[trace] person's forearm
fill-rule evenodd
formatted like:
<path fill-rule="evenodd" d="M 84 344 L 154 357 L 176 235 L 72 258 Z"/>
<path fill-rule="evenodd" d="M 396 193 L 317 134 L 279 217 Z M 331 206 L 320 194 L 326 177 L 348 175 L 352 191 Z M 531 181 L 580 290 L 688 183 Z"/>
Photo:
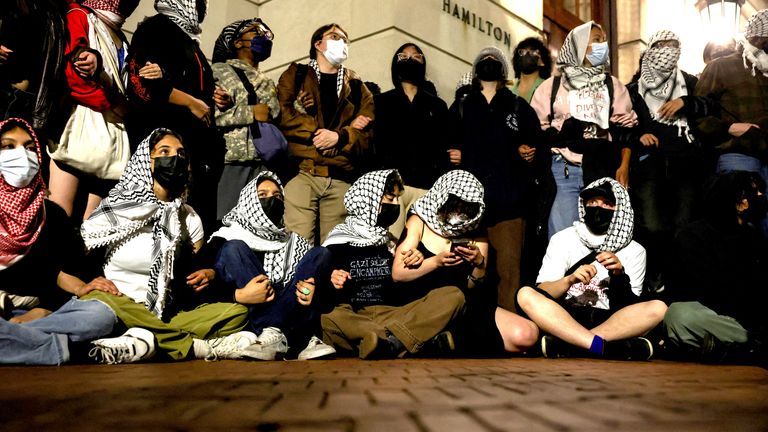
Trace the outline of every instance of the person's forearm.
<path fill-rule="evenodd" d="M 189 107 L 193 103 L 194 99 L 192 96 L 186 93 L 175 88 L 173 88 L 168 98 L 168 102 L 174 105 L 185 107 Z"/>
<path fill-rule="evenodd" d="M 60 288 L 67 292 L 79 297 L 79 293 L 82 287 L 86 285 L 82 280 L 75 276 L 73 276 L 63 272 L 59 272 L 57 279 L 57 283 Z"/>
<path fill-rule="evenodd" d="M 417 268 L 408 268 L 403 265 L 402 261 L 397 260 L 393 266 L 392 278 L 396 282 L 409 282 L 430 273 L 438 268 L 438 259 L 436 255 L 423 261 L 421 265 Z"/>
<path fill-rule="evenodd" d="M 571 283 L 569 278 L 570 277 L 566 276 L 562 278 L 555 281 L 545 282 L 540 283 L 538 286 L 545 291 L 551 295 L 555 299 L 562 297 L 570 287 L 572 283 Z"/>

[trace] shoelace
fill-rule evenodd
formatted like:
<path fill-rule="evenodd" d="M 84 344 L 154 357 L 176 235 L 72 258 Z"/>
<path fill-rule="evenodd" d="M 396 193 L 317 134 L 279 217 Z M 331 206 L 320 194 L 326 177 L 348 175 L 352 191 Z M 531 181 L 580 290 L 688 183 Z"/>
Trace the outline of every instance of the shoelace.
<path fill-rule="evenodd" d="M 226 356 L 232 354 L 237 354 L 239 359 L 240 356 L 240 349 L 237 344 L 242 340 L 242 337 L 235 338 L 227 337 L 223 337 L 207 341 L 212 350 L 205 358 L 205 360 L 210 362 L 219 360 L 219 357 L 230 358 Z"/>
<path fill-rule="evenodd" d="M 110 347 L 96 346 L 89 351 L 89 357 L 93 358 L 100 363 L 113 364 L 118 364 L 133 359 L 134 353 L 130 346 L 126 345 L 118 345 L 120 346 Z"/>
<path fill-rule="evenodd" d="M 279 342 L 283 341 L 283 334 L 279 330 L 269 327 L 264 329 L 259 337 L 259 341 L 264 345 L 270 345 Z"/>

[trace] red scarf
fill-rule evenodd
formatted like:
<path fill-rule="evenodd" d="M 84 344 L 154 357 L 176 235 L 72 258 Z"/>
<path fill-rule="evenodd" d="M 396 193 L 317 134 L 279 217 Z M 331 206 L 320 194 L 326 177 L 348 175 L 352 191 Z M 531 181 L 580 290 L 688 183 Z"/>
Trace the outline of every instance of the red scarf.
<path fill-rule="evenodd" d="M 0 269 L 11 265 L 20 257 L 26 254 L 37 239 L 45 222 L 44 198 L 45 192 L 45 185 L 39 171 L 30 184 L 22 188 L 17 188 L 6 183 L 4 178 L 0 174 Z M 35 142 L 38 156 L 38 161 L 42 166 L 42 158 L 39 142 L 31 126 L 24 120 L 15 118 L 0 122 L 0 134 L 17 126 L 9 126 L 8 122 L 13 123 L 27 131 Z"/>

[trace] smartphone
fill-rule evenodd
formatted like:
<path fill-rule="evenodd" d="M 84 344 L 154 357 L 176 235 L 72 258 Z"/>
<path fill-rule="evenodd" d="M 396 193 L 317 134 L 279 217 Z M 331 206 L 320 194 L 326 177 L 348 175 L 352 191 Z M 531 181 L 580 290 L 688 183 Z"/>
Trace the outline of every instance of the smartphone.
<path fill-rule="evenodd" d="M 451 252 L 455 252 L 457 246 L 468 247 L 471 245 L 472 241 L 471 239 L 463 238 L 452 239 L 450 250 Z"/>

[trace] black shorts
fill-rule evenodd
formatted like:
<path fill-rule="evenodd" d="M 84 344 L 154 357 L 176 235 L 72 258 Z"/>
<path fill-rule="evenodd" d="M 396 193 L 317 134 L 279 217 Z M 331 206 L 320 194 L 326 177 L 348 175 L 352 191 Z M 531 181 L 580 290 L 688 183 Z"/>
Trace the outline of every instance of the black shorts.
<path fill-rule="evenodd" d="M 588 329 L 591 329 L 605 322 L 614 312 L 613 310 L 608 310 L 590 307 L 580 306 L 575 306 L 569 303 L 565 302 L 565 296 L 559 299 L 555 299 L 546 291 L 538 287 L 533 287 L 534 290 L 553 301 L 565 309 L 579 324 Z M 521 315 L 530 319 L 522 310 L 518 303 L 517 308 Z"/>

